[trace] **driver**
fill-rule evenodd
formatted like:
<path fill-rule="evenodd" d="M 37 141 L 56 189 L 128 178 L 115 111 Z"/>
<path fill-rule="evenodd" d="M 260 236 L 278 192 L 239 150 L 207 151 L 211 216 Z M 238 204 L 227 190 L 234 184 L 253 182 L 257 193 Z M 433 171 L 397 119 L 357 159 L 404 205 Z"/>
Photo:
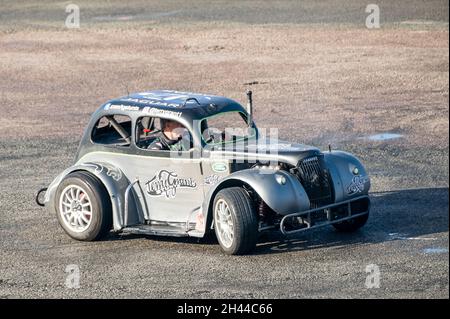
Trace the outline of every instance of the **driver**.
<path fill-rule="evenodd" d="M 152 150 L 158 150 L 181 151 L 185 151 L 190 149 L 186 145 L 186 141 L 183 140 L 183 134 L 186 130 L 183 125 L 178 122 L 173 120 L 169 120 L 161 119 L 161 124 L 162 130 L 157 136 L 155 140 L 149 145 L 147 149 Z"/>

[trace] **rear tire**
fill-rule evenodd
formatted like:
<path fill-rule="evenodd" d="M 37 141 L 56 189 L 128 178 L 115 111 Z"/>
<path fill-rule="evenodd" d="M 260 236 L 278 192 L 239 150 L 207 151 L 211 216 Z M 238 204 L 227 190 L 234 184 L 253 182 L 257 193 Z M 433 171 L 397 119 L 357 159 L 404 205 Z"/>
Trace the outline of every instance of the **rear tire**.
<path fill-rule="evenodd" d="M 218 192 L 214 200 L 213 213 L 214 223 L 214 227 L 217 239 L 223 251 L 230 255 L 240 255 L 245 254 L 253 250 L 256 246 L 258 235 L 258 222 L 253 203 L 248 194 L 243 188 L 237 187 L 233 187 L 224 189 Z"/>
<path fill-rule="evenodd" d="M 357 230 L 366 224 L 367 221 L 369 216 L 369 213 L 366 214 L 352 219 L 351 219 L 343 221 L 338 223 L 332 224 L 338 231 L 345 232 L 353 232 Z"/>
<path fill-rule="evenodd" d="M 105 236 L 112 229 L 112 211 L 108 193 L 102 183 L 94 176 L 88 172 L 78 171 L 68 175 L 62 180 L 57 189 L 55 199 L 55 204 L 58 221 L 61 226 L 69 236 L 77 240 L 84 241 L 92 241 L 97 240 Z"/>

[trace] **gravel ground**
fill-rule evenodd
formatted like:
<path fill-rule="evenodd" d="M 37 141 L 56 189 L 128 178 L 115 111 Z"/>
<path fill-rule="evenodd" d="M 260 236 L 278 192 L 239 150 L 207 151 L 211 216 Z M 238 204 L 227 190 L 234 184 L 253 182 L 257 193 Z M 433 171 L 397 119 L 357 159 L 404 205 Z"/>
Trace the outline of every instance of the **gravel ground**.
<path fill-rule="evenodd" d="M 371 31 L 364 27 L 364 4 L 359 1 L 325 2 L 307 1 L 277 1 L 272 8 L 263 1 L 229 2 L 176 1 L 163 4 L 156 2 L 79 2 L 82 10 L 82 28 L 75 30 L 64 29 L 64 3 L 54 2 L 6 1 L 0 10 L 0 298 L 125 298 L 254 298 L 449 298 L 448 220 L 449 82 L 448 1 L 412 1 L 380 2 L 383 28 Z M 365 163 L 372 178 L 372 211 L 368 224 L 355 234 L 339 234 L 330 227 L 286 238 L 273 234 L 263 235 L 254 254 L 240 257 L 224 256 L 217 244 L 199 242 L 195 239 L 177 239 L 113 234 L 103 241 L 88 243 L 72 241 L 59 226 L 55 217 L 34 203 L 34 191 L 47 185 L 58 173 L 71 164 L 81 135 L 91 113 L 105 100 L 130 92 L 161 88 L 219 94 L 244 101 L 245 83 L 253 83 L 256 121 L 260 127 L 278 127 L 280 138 L 312 144 L 325 149 L 328 145 L 354 153 Z M 66 265 L 79 265 L 81 277 L 79 290 L 66 288 Z M 366 266 L 376 264 L 380 272 L 380 288 L 366 289 Z M 387 141 L 370 138 L 380 133 L 395 133 L 401 136 Z"/>

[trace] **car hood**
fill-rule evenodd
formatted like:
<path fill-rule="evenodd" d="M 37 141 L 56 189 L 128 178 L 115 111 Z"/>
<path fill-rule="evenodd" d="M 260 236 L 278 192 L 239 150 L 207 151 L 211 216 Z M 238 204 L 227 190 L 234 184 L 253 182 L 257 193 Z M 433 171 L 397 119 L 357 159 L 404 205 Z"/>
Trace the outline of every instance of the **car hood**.
<path fill-rule="evenodd" d="M 303 144 L 284 141 L 276 139 L 258 139 L 256 140 L 250 140 L 242 142 L 231 143 L 227 143 L 221 146 L 216 146 L 211 149 L 211 157 L 214 158 L 221 157 L 225 159 L 247 159 L 250 161 L 274 161 L 288 163 L 292 165 L 297 165 L 298 161 L 304 158 L 315 155 L 320 154 L 320 150 L 315 147 Z"/>

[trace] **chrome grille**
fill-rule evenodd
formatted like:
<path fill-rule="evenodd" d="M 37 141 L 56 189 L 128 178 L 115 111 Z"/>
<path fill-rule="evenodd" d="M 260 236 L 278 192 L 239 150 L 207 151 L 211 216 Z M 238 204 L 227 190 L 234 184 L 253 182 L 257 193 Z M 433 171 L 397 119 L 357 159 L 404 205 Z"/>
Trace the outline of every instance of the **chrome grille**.
<path fill-rule="evenodd" d="M 315 156 L 309 157 L 299 161 L 297 168 L 298 173 L 297 174 L 310 200 L 311 208 L 315 208 L 330 204 L 334 202 L 330 176 L 328 171 L 325 166 L 323 155 L 317 155 Z"/>

